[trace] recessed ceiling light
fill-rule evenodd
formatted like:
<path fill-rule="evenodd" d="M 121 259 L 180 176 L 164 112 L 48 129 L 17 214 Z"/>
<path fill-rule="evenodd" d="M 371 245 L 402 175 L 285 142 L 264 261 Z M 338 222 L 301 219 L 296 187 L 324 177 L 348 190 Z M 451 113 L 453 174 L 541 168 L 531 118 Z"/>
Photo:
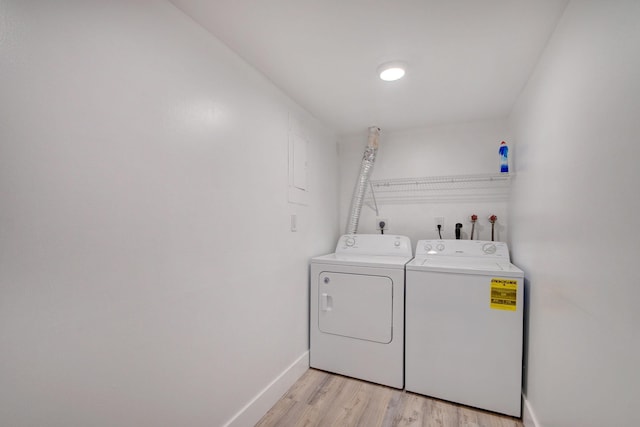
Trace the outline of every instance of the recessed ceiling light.
<path fill-rule="evenodd" d="M 397 80 L 401 78 L 405 75 L 406 64 L 402 62 L 396 62 L 398 61 L 381 64 L 378 68 L 379 78 L 385 81 L 393 81 Z"/>

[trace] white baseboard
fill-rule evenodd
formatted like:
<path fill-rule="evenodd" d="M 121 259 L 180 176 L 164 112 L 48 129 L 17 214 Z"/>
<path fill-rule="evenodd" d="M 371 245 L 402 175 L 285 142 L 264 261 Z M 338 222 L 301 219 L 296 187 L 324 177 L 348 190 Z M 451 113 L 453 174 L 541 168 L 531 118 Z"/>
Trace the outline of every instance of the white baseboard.
<path fill-rule="evenodd" d="M 309 367 L 309 351 L 306 351 L 261 391 L 222 427 L 250 427 L 255 425 L 266 413 L 306 371 Z"/>
<path fill-rule="evenodd" d="M 524 427 L 541 427 L 535 415 L 527 398 L 523 394 L 523 423 Z"/>

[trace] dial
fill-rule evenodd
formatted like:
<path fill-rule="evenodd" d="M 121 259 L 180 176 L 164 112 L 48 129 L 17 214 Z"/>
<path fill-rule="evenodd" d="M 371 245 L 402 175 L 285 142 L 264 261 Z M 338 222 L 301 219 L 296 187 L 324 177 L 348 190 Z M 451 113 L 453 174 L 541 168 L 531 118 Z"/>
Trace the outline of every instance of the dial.
<path fill-rule="evenodd" d="M 430 252 L 432 249 L 432 245 L 428 244 L 426 244 L 424 245 L 424 249 L 426 252 Z"/>
<path fill-rule="evenodd" d="M 345 240 L 345 242 L 346 246 L 351 247 L 355 244 L 356 241 L 355 238 L 351 237 L 347 237 Z"/>
<path fill-rule="evenodd" d="M 495 244 L 491 243 L 487 243 L 483 245 L 482 249 L 485 254 L 493 254 L 495 253 L 497 248 L 496 248 Z"/>
<path fill-rule="evenodd" d="M 401 243 L 399 242 L 401 241 L 395 241 L 394 244 L 396 247 L 399 247 Z"/>
<path fill-rule="evenodd" d="M 442 251 L 445 249 L 445 245 L 441 243 L 436 246 L 436 249 L 441 252 Z"/>

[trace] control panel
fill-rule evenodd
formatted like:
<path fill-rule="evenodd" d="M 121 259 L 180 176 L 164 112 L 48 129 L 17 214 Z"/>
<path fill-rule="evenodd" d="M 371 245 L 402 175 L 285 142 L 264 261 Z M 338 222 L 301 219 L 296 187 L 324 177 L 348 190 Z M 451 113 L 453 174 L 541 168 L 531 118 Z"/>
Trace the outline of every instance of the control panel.
<path fill-rule="evenodd" d="M 419 240 L 416 246 L 416 257 L 436 256 L 451 257 L 467 257 L 490 258 L 508 261 L 510 260 L 507 243 L 501 242 L 485 241 L 475 240 Z"/>
<path fill-rule="evenodd" d="M 383 256 L 395 256 L 412 257 L 412 249 L 410 239 L 405 236 L 396 235 L 368 234 L 351 234 L 341 236 L 336 247 L 336 254 L 380 255 Z"/>

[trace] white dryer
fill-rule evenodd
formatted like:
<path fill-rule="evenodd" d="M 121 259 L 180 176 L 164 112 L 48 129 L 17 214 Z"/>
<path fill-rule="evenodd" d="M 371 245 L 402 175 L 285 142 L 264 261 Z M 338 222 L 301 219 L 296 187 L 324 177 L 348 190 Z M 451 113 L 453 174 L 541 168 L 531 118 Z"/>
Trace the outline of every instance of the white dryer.
<path fill-rule="evenodd" d="M 404 348 L 404 302 L 405 266 L 412 258 L 412 249 L 409 237 L 393 235 L 343 235 L 338 241 L 335 253 L 311 259 L 310 326 L 310 366 L 316 368 L 397 388 L 403 388 Z"/>
<path fill-rule="evenodd" d="M 406 289 L 405 390 L 517 417 L 521 414 L 523 307 L 524 286 L 522 270 L 511 264 L 507 244 L 499 242 L 460 240 L 420 240 L 416 248 L 416 257 L 407 265 Z"/>

